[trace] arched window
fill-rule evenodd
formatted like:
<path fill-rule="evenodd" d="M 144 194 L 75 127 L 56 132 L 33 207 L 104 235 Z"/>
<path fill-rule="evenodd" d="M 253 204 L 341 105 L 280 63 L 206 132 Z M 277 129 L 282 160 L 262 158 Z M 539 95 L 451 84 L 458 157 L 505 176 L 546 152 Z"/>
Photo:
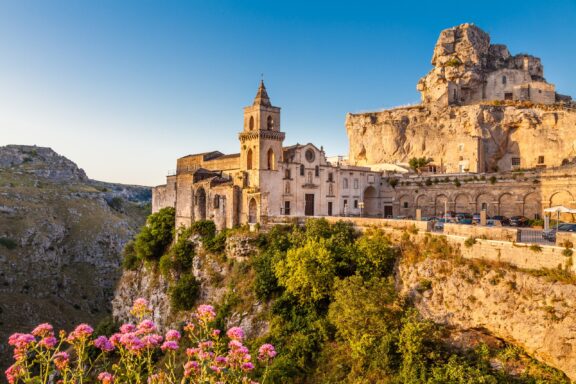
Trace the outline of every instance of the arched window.
<path fill-rule="evenodd" d="M 502 84 L 505 84 L 503 85 L 507 84 L 507 78 L 506 76 L 502 76 Z"/>
<path fill-rule="evenodd" d="M 291 179 L 291 173 L 290 169 L 286 169 L 285 172 L 285 179 Z"/>
<path fill-rule="evenodd" d="M 272 117 L 272 116 L 269 115 L 267 118 L 267 129 L 269 130 L 273 130 L 274 128 L 274 121 Z"/>
<path fill-rule="evenodd" d="M 303 164 L 301 164 L 300 167 L 300 176 L 304 176 L 305 172 L 305 168 Z"/>
<path fill-rule="evenodd" d="M 216 194 L 214 197 L 213 202 L 213 207 L 214 209 L 218 209 L 220 206 L 220 196 Z"/>
<path fill-rule="evenodd" d="M 315 176 L 318 177 L 319 177 L 319 168 L 318 164 L 315 168 Z"/>
<path fill-rule="evenodd" d="M 267 161 L 268 169 L 271 170 L 275 170 L 275 156 L 274 151 L 270 148 L 267 153 Z"/>
<path fill-rule="evenodd" d="M 252 149 L 249 149 L 247 153 L 247 162 L 246 167 L 248 170 L 252 169 L 252 165 L 253 157 Z"/>
<path fill-rule="evenodd" d="M 254 129 L 254 119 L 252 115 L 249 120 L 249 129 L 252 130 Z"/>

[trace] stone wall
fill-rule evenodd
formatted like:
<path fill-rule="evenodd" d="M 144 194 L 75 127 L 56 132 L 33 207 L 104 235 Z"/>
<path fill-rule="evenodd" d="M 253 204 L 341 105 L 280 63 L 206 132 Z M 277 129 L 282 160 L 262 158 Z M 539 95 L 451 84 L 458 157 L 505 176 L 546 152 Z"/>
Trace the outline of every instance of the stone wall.
<path fill-rule="evenodd" d="M 561 247 L 565 247 L 567 243 L 572 245 L 573 246 L 569 248 L 574 248 L 576 245 L 576 233 L 564 232 L 557 232 L 556 235 L 556 245 Z"/>
<path fill-rule="evenodd" d="M 152 188 L 152 213 L 156 213 L 161 209 L 167 207 L 175 207 L 176 199 L 176 176 L 168 176 L 167 179 L 167 184 L 158 186 Z"/>
<path fill-rule="evenodd" d="M 519 239 L 519 232 L 517 228 L 503 227 L 490 227 L 475 225 L 466 225 L 445 223 L 443 233 L 446 235 L 453 235 L 457 236 L 478 238 L 490 240 L 499 240 L 511 242 L 518 241 Z"/>

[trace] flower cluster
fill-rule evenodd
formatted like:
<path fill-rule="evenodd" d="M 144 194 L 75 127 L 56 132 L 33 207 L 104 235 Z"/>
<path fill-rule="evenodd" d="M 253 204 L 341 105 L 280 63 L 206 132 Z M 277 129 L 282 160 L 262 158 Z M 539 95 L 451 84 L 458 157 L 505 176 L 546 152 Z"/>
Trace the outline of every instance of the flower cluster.
<path fill-rule="evenodd" d="M 162 335 L 153 320 L 144 318 L 153 312 L 145 299 L 137 299 L 131 311 L 136 322 L 123 324 L 117 333 L 109 336 L 94 335 L 94 329 L 87 324 L 81 324 L 68 334 L 63 331 L 56 337 L 52 326 L 48 323 L 40 324 L 30 333 L 16 333 L 9 337 L 9 345 L 13 347 L 15 362 L 4 372 L 10 384 L 30 382 L 45 384 L 51 382 L 73 383 L 77 382 L 111 384 L 124 382 L 153 383 L 195 383 L 199 382 L 257 384 L 252 378 L 258 365 L 263 367 L 262 384 L 265 380 L 269 365 L 277 354 L 272 344 L 264 344 L 258 349 L 257 359 L 253 360 L 250 351 L 243 343 L 245 335 L 240 327 L 231 327 L 225 333 L 212 327 L 216 314 L 211 305 L 200 305 L 181 331 L 169 329 Z M 185 361 L 177 360 L 178 355 L 182 360 L 180 350 L 185 351 Z M 164 358 L 158 359 L 159 353 L 164 354 Z M 96 357 L 88 350 L 96 351 Z"/>

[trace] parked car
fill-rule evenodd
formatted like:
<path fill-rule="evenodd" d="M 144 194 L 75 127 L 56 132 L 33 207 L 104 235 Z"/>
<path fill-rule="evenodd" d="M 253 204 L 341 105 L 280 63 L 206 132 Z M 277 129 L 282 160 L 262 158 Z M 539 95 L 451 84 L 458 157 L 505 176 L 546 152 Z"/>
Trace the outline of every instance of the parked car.
<path fill-rule="evenodd" d="M 521 216 L 514 216 L 510 218 L 510 226 L 517 227 L 525 227 L 529 226 L 530 222 L 530 221 L 527 217 Z"/>
<path fill-rule="evenodd" d="M 556 227 L 543 231 L 542 236 L 545 239 L 549 241 L 554 242 L 556 241 L 556 232 L 576 232 L 576 223 L 562 223 L 564 224 L 559 224 L 557 228 Z"/>
<path fill-rule="evenodd" d="M 468 213 L 464 213 L 458 212 L 460 213 L 455 213 L 454 217 L 455 216 L 458 220 L 468 219 L 472 219 L 473 218 L 472 214 Z"/>
<path fill-rule="evenodd" d="M 456 223 L 458 222 L 454 219 L 448 218 L 450 219 L 442 218 L 441 218 L 434 223 L 434 230 L 438 230 L 439 231 L 443 230 L 445 222 L 446 223 Z"/>
<path fill-rule="evenodd" d="M 501 221 L 493 218 L 486 220 L 486 226 L 493 227 L 500 227 L 503 225 Z"/>
<path fill-rule="evenodd" d="M 510 219 L 504 216 L 500 215 L 496 215 L 496 216 L 491 217 L 491 219 L 500 221 L 502 226 L 509 226 L 510 224 Z"/>
<path fill-rule="evenodd" d="M 472 219 L 473 223 L 479 224 L 480 222 L 480 216 L 482 216 L 478 213 L 474 213 L 472 216 Z"/>
<path fill-rule="evenodd" d="M 473 224 L 473 220 L 470 218 L 463 218 L 458 221 L 459 224 L 471 225 Z"/>

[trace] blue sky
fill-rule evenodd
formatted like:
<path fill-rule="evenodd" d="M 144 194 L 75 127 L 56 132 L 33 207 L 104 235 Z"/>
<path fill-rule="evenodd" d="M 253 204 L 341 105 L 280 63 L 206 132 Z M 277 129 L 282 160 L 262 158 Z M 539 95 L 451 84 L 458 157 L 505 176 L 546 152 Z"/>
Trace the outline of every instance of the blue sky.
<path fill-rule="evenodd" d="M 90 177 L 101 180 L 152 185 L 163 183 L 167 170 L 175 168 L 176 158 L 191 153 L 217 149 L 226 153 L 238 152 L 237 134 L 242 128 L 242 108 L 252 102 L 262 72 L 273 104 L 282 107 L 282 125 L 287 137 L 285 144 L 312 142 L 323 146 L 329 155 L 348 153 L 344 125 L 345 113 L 374 110 L 418 102 L 417 80 L 429 70 L 433 47 L 441 29 L 471 21 L 491 34 L 492 42 L 507 44 L 513 54 L 524 52 L 542 57 L 547 80 L 556 84 L 558 92 L 576 96 L 576 1 L 487 1 L 477 2 L 359 1 L 289 1 L 51 0 L 0 0 L 0 144 L 32 144 L 51 147 L 79 164 Z"/>

